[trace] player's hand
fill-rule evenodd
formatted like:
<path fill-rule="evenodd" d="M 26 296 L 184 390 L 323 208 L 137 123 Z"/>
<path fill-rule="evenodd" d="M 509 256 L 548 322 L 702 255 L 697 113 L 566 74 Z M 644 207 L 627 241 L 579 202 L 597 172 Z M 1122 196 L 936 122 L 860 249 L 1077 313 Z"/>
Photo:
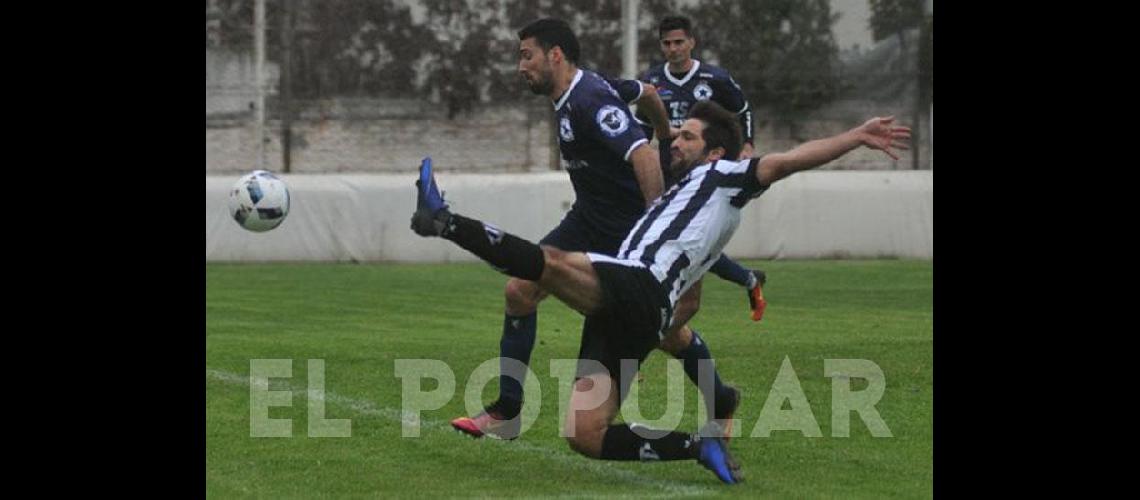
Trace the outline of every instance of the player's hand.
<path fill-rule="evenodd" d="M 907 143 L 910 138 L 911 129 L 905 126 L 893 125 L 894 116 L 871 118 L 858 129 L 862 143 L 869 148 L 883 151 L 894 160 L 900 159 L 891 149 L 909 150 Z"/>

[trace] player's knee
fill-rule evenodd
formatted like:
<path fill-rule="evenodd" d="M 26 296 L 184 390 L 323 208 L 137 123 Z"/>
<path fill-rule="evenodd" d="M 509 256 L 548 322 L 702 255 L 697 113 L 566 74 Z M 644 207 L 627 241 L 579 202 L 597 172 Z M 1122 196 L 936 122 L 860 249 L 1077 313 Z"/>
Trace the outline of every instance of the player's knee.
<path fill-rule="evenodd" d="M 590 419 L 578 419 L 568 433 L 565 438 L 571 449 L 580 454 L 594 458 L 600 458 L 606 425 L 595 422 Z"/>
<path fill-rule="evenodd" d="M 550 246 L 542 246 L 544 257 L 544 275 L 548 273 L 553 273 L 558 274 L 563 272 L 567 265 L 566 260 L 567 252 Z"/>
<path fill-rule="evenodd" d="M 691 344 L 692 338 L 692 332 L 685 324 L 680 327 L 675 329 L 663 339 L 659 346 L 662 350 L 675 355 L 687 348 Z"/>
<path fill-rule="evenodd" d="M 540 290 L 534 282 L 513 278 L 507 281 L 504 293 L 507 305 L 508 312 L 517 315 L 521 315 L 528 314 L 536 310 L 540 297 Z"/>
<path fill-rule="evenodd" d="M 675 355 L 679 353 L 687 347 L 687 344 L 678 338 L 678 336 L 670 336 L 663 339 L 659 347 L 663 350 L 671 354 Z"/>
<path fill-rule="evenodd" d="M 566 436 L 565 438 L 570 448 L 577 453 L 584 455 L 589 456 L 588 450 L 585 439 L 575 434 Z"/>
<path fill-rule="evenodd" d="M 604 403 L 600 406 L 595 405 L 596 399 L 606 397 L 601 392 L 595 381 L 590 378 L 578 378 L 574 384 L 575 393 L 571 398 L 571 408 L 564 421 L 563 435 L 571 449 L 585 456 L 596 458 L 601 458 L 604 435 L 612 418 Z"/>

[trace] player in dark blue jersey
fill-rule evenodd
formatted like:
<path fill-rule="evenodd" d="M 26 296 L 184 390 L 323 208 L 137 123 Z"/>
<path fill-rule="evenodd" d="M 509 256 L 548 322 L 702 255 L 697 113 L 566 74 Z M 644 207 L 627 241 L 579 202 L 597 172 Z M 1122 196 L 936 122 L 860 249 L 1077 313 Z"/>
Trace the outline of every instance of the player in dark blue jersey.
<path fill-rule="evenodd" d="M 659 38 L 662 52 L 667 62 L 650 68 L 641 75 L 640 79 L 655 86 L 663 103 L 667 109 L 672 127 L 680 127 L 687 117 L 692 106 L 699 101 L 710 100 L 736 114 L 740 124 L 744 143 L 740 155 L 741 159 L 752 158 L 754 135 L 752 109 L 740 87 L 726 70 L 692 58 L 692 52 L 695 46 L 692 22 L 684 16 L 666 16 L 658 25 Z M 668 164 L 669 144 L 659 144 L 663 164 Z"/>
<path fill-rule="evenodd" d="M 739 86 L 726 70 L 692 58 L 695 42 L 691 20 L 682 16 L 666 16 L 658 25 L 661 50 L 668 62 L 648 69 L 639 79 L 654 86 L 669 115 L 671 127 L 680 127 L 695 103 L 707 100 L 715 102 L 736 115 L 740 123 L 744 143 L 741 150 L 740 159 L 751 158 L 753 150 L 753 123 L 750 105 Z M 712 268 L 711 272 L 746 289 L 753 321 L 761 321 L 766 304 L 761 289 L 766 281 L 766 274 L 760 270 L 748 270 L 723 254 Z M 665 175 L 665 183 L 667 187 L 679 180 L 670 175 L 667 168 L 670 162 L 670 141 L 658 141 L 659 156 Z M 644 128 L 645 120 L 639 120 Z"/>
<path fill-rule="evenodd" d="M 590 251 L 614 256 L 632 225 L 664 188 L 658 157 L 628 108 L 631 101 L 650 113 L 658 137 L 667 140 L 671 132 L 665 110 L 652 86 L 632 80 L 609 79 L 594 72 L 576 67 L 579 49 L 576 37 L 565 22 L 544 18 L 520 30 L 520 71 L 533 93 L 551 97 L 557 125 L 560 152 L 575 191 L 576 201 L 560 223 L 539 243 L 566 251 Z M 515 278 L 508 281 L 505 294 L 507 302 L 500 346 L 500 397 L 476 416 L 455 418 L 451 423 L 456 429 L 476 437 L 489 434 L 505 438 L 517 437 L 523 393 L 522 382 L 536 336 L 538 303 L 547 296 L 535 283 Z M 662 347 L 683 360 L 688 374 L 696 383 L 698 361 L 709 358 L 707 350 Z M 732 414 L 739 400 L 739 392 L 722 384 L 714 372 L 717 388 L 718 414 Z M 588 333 L 609 326 L 587 317 L 583 327 L 583 338 L 597 337 Z M 579 358 L 591 348 L 584 341 Z"/>

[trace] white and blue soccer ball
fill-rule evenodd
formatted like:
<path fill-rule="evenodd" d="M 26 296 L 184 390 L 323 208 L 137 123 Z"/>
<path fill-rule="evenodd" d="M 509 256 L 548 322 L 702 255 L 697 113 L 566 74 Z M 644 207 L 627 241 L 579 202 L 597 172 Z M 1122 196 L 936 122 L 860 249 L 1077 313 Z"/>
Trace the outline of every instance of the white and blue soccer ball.
<path fill-rule="evenodd" d="M 256 170 L 239 179 L 230 190 L 228 204 L 231 216 L 244 229 L 255 232 L 265 232 L 278 227 L 285 219 L 289 212 L 290 198 L 286 183 L 270 172 L 263 170 Z"/>

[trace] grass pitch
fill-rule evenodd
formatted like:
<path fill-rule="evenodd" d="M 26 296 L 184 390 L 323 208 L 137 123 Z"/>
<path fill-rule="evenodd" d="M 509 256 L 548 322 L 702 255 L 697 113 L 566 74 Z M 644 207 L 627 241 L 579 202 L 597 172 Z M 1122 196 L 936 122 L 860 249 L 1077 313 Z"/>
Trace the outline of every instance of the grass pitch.
<path fill-rule="evenodd" d="M 208 496 L 312 497 L 643 497 L 647 496 L 924 497 L 933 496 L 933 267 L 930 261 L 744 261 L 769 272 L 765 294 L 770 304 L 762 323 L 750 322 L 744 290 L 710 274 L 704 282 L 702 309 L 692 323 L 709 344 L 723 380 L 742 389 L 744 396 L 731 449 L 745 472 L 745 484 L 724 486 L 710 473 L 692 461 L 646 463 L 597 461 L 574 454 L 559 435 L 568 373 L 551 370 L 551 360 L 576 357 L 582 318 L 553 298 L 540 305 L 538 338 L 530 363 L 541 394 L 537 420 L 518 441 L 473 440 L 452 431 L 447 421 L 466 412 L 464 395 L 469 377 L 481 363 L 498 356 L 505 277 L 480 264 L 256 264 L 209 264 L 206 270 L 206 484 Z M 887 388 L 875 406 L 893 437 L 874 437 L 858 413 L 849 413 L 849 437 L 835 437 L 832 401 L 833 379 L 823 372 L 827 359 L 867 359 L 882 369 Z M 422 412 L 420 438 L 401 438 L 401 379 L 395 375 L 396 359 L 443 360 L 455 376 L 456 393 L 441 409 Z M 773 431 L 770 437 L 752 437 L 785 358 L 792 366 L 822 437 L 806 437 L 798 430 Z M 697 389 L 686 381 L 671 397 L 667 387 L 667 354 L 657 351 L 643 365 L 644 380 L 637 385 L 637 409 L 645 419 L 662 418 L 668 405 L 685 405 L 679 430 L 696 430 L 699 416 Z M 268 418 L 291 420 L 291 437 L 251 437 L 251 359 L 291 360 L 291 378 L 272 378 L 269 391 L 292 391 L 291 406 L 269 407 Z M 326 419 L 349 419 L 351 437 L 309 437 L 309 406 L 324 402 Z M 324 396 L 309 402 L 309 360 L 323 360 Z M 497 395 L 497 378 L 482 389 L 482 403 Z M 867 389 L 867 380 L 851 379 L 851 391 Z M 424 380 L 422 390 L 437 389 L 436 381 Z"/>

